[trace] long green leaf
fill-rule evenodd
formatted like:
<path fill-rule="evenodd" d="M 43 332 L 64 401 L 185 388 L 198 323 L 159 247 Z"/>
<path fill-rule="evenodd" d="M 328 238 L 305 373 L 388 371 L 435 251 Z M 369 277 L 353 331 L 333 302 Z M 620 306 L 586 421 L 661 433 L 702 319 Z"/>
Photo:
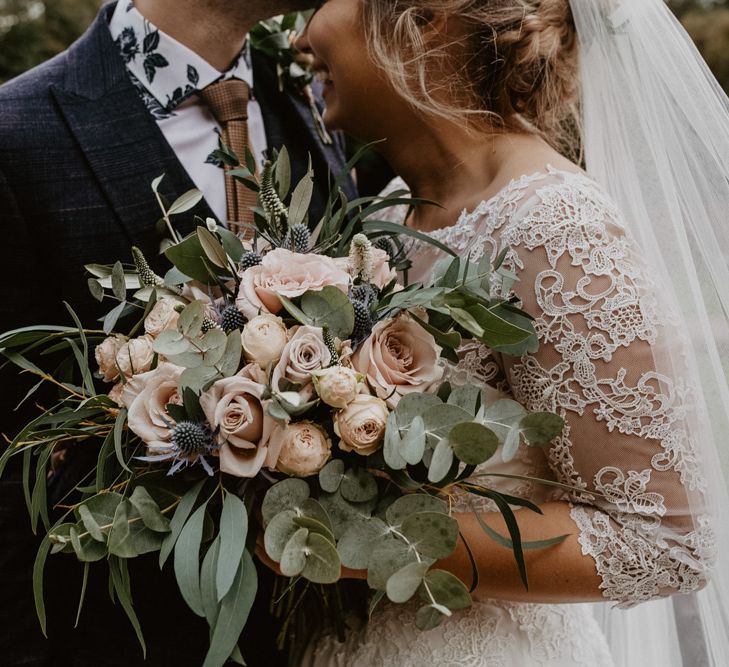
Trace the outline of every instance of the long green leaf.
<path fill-rule="evenodd" d="M 207 502 L 194 512 L 180 534 L 174 549 L 174 569 L 178 585 L 183 598 L 194 613 L 201 617 L 205 617 L 200 586 L 200 549 Z"/>
<path fill-rule="evenodd" d="M 138 640 L 142 648 L 144 658 L 146 659 L 146 646 L 139 621 L 133 606 L 127 561 L 115 556 L 109 556 L 109 569 L 114 591 L 126 614 L 134 630 Z"/>
<path fill-rule="evenodd" d="M 365 221 L 363 224 L 363 230 L 367 233 L 385 232 L 399 236 L 403 235 L 408 236 L 432 245 L 436 247 L 445 253 L 454 257 L 458 256 L 456 252 L 444 244 L 425 234 L 401 224 L 384 221 Z"/>
<path fill-rule="evenodd" d="M 43 539 L 38 549 L 33 568 L 33 590 L 36 613 L 43 633 L 47 638 L 46 621 L 46 613 L 44 599 L 44 584 L 43 579 L 45 564 L 47 557 L 50 552 L 52 545 L 47 535 Z"/>
<path fill-rule="evenodd" d="M 212 634 L 211 645 L 202 667 L 222 667 L 234 651 L 251 609 L 257 590 L 257 574 L 255 566 L 248 551 L 244 551 L 233 584 L 227 594 L 223 599 L 216 624 Z"/>
<path fill-rule="evenodd" d="M 77 628 L 82 610 L 86 592 L 88 580 L 88 576 L 90 567 L 90 562 L 85 562 L 81 589 L 75 622 L 74 628 Z"/>
<path fill-rule="evenodd" d="M 242 500 L 232 493 L 226 493 L 220 520 L 220 546 L 218 558 L 216 578 L 217 600 L 222 600 L 232 585 L 245 547 L 248 529 L 248 515 L 246 507 Z"/>
<path fill-rule="evenodd" d="M 161 569 L 174 548 L 177 541 L 184 526 L 194 507 L 200 492 L 206 481 L 202 479 L 188 490 L 181 499 L 170 523 L 170 532 L 165 538 L 160 548 L 159 565 Z"/>
<path fill-rule="evenodd" d="M 513 511 L 505 499 L 499 494 L 494 492 L 491 497 L 496 504 L 503 517 L 510 535 L 513 546 L 513 550 L 520 576 L 526 590 L 529 588 L 520 532 L 519 526 Z"/>
<path fill-rule="evenodd" d="M 124 470 L 130 473 L 132 472 L 124 459 L 122 436 L 123 436 L 124 428 L 127 416 L 127 410 L 124 408 L 120 409 L 115 422 L 113 431 L 114 435 L 114 444 L 116 456 L 118 461 Z"/>

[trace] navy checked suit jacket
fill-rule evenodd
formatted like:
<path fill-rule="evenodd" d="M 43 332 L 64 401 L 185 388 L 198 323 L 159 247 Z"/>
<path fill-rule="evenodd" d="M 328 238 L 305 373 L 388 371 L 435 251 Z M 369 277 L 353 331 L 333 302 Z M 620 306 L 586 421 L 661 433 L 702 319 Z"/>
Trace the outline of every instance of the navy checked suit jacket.
<path fill-rule="evenodd" d="M 88 327 L 103 313 L 87 291 L 83 264 L 131 261 L 130 247 L 137 244 L 149 258 L 157 254 L 160 240 L 155 227 L 160 213 L 149 184 L 160 174 L 167 175 L 160 190 L 171 200 L 194 186 L 132 84 L 107 26 L 114 4 L 105 6 L 90 29 L 66 52 L 0 87 L 0 331 L 38 323 L 72 324 L 61 301 L 70 303 Z M 30 532 L 17 467 L 9 469 L 0 483 L 0 635 L 0 665 L 142 665 L 140 652 L 125 618 L 106 601 L 105 578 L 90 579 L 90 598 L 78 632 L 70 630 L 82 574 L 68 555 L 52 558 L 47 581 L 50 641 L 43 640 L 38 632 L 31 592 L 31 568 L 38 541 Z M 314 218 L 323 211 L 329 177 L 343 169 L 345 158 L 341 138 L 323 146 L 313 125 L 307 102 L 294 94 L 279 91 L 274 65 L 253 51 L 254 85 L 263 113 L 269 148 L 286 145 L 291 155 L 294 180 L 303 177 L 311 154 L 316 176 L 313 203 Z M 168 600 L 134 600 L 147 627 L 153 627 L 148 665 L 200 665 L 208 628 L 185 609 L 169 574 L 161 580 L 158 569 L 141 567 L 135 591 L 138 597 L 159 586 Z M 11 435 L 29 414 L 12 410 L 31 382 L 7 367 L 0 372 L 0 432 Z M 214 216 L 204 200 L 176 227 L 184 233 L 193 230 L 193 216 Z M 344 186 L 351 198 L 357 195 L 350 180 Z M 272 639 L 259 640 L 260 657 Z M 269 656 L 264 663 L 254 659 L 247 664 L 274 664 Z M 158 608 L 165 620 L 161 625 L 153 610 Z"/>

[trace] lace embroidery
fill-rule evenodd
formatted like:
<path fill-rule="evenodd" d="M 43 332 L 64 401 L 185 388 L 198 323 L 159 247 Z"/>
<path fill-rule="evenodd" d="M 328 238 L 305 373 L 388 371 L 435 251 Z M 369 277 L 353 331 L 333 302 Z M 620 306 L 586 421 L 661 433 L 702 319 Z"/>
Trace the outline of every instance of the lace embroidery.
<path fill-rule="evenodd" d="M 706 484 L 683 421 L 691 409 L 690 391 L 683 381 L 649 369 L 636 378 L 636 367 L 623 365 L 633 344 L 657 346 L 675 317 L 656 301 L 657 287 L 651 284 L 624 228 L 621 215 L 609 198 L 587 177 L 551 169 L 546 173 L 523 177 L 470 213 L 464 212 L 455 225 L 429 234 L 460 253 L 478 259 L 484 252 L 495 258 L 501 247 L 510 246 L 503 266 L 521 276 L 541 261 L 545 267 L 535 275 L 532 296 L 523 293 L 530 285 L 516 285 L 523 297 L 535 301 L 535 327 L 545 354 L 527 355 L 506 370 L 511 394 L 531 410 L 557 411 L 569 421 L 566 430 L 547 452 L 550 466 L 559 480 L 584 491 L 571 499 L 583 504 L 573 507 L 572 516 L 580 528 L 582 551 L 595 559 L 605 596 L 626 606 L 675 592 L 687 592 L 701 588 L 714 555 L 709 518 L 693 531 L 662 528 L 662 519 L 667 513 L 666 486 L 654 482 L 654 473 L 676 474 L 686 490 L 702 493 Z M 650 442 L 653 451 L 643 466 L 635 470 L 608 465 L 585 471 L 583 451 L 577 463 L 570 415 L 602 423 L 607 432 L 636 437 L 636 443 Z M 497 360 L 475 343 L 462 356 L 449 374 L 462 382 L 494 383 Z M 440 251 L 418 243 L 418 252 L 426 256 Z M 593 464 L 613 457 L 592 455 Z"/>

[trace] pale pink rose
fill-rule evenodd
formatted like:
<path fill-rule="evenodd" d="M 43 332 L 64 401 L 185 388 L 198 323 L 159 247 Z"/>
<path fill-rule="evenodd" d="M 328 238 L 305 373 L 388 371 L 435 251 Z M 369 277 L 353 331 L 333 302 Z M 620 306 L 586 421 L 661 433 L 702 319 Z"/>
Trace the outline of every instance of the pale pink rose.
<path fill-rule="evenodd" d="M 154 352 L 153 348 L 154 338 L 148 334 L 128 341 L 120 348 L 117 354 L 117 365 L 126 378 L 149 371 L 152 365 L 154 358 Z"/>
<path fill-rule="evenodd" d="M 128 427 L 150 447 L 166 448 L 170 446 L 171 432 L 175 425 L 175 421 L 167 411 L 167 404 L 182 405 L 182 400 L 178 388 L 179 379 L 184 369 L 169 363 L 162 363 L 154 370 L 135 376 L 127 382 L 121 392 L 121 399 L 128 408 Z"/>
<path fill-rule="evenodd" d="M 253 318 L 245 325 L 241 333 L 241 338 L 243 353 L 247 361 L 258 364 L 261 368 L 266 368 L 269 364 L 276 363 L 281 357 L 288 340 L 288 331 L 282 319 L 269 313 L 264 313 Z"/>
<path fill-rule="evenodd" d="M 125 407 L 125 404 L 122 398 L 125 383 L 120 381 L 121 382 L 117 382 L 107 394 L 110 399 L 120 407 Z"/>
<path fill-rule="evenodd" d="M 332 258 L 320 255 L 294 253 L 286 249 L 278 248 L 267 253 L 263 258 L 262 264 L 248 269 L 241 274 L 241 282 L 236 303 L 239 310 L 250 320 L 261 312 L 278 313 L 283 307 L 277 293 L 293 300 L 306 292 L 320 290 L 327 286 L 334 286 L 347 294 L 350 280 L 348 273 L 340 268 Z"/>
<path fill-rule="evenodd" d="M 102 376 L 105 382 L 112 382 L 119 377 L 119 370 L 117 366 L 117 355 L 122 346 L 126 343 L 127 337 L 113 335 L 108 337 L 100 344 L 95 349 L 95 358 L 99 368 L 99 372 Z"/>
<path fill-rule="evenodd" d="M 217 381 L 200 397 L 200 404 L 220 446 L 219 453 L 221 471 L 239 477 L 253 478 L 265 464 L 269 469 L 275 465 L 278 452 L 268 446 L 271 432 L 275 425 L 275 421 L 266 414 L 262 396 L 266 387 L 250 379 L 243 370 L 238 375 Z"/>
<path fill-rule="evenodd" d="M 342 410 L 335 414 L 334 427 L 335 433 L 341 438 L 340 447 L 345 452 L 353 451 L 358 454 L 366 456 L 378 451 L 382 445 L 389 413 L 385 401 L 373 396 L 365 394 L 360 394 Z"/>
<path fill-rule="evenodd" d="M 281 384 L 287 381 L 300 386 L 299 390 L 302 400 L 307 401 L 314 395 L 311 373 L 328 367 L 332 361 L 332 356 L 323 339 L 322 328 L 307 326 L 300 326 L 293 329 L 289 341 L 283 350 L 279 361 L 272 374 L 272 386 L 277 390 L 286 390 Z"/>
<path fill-rule="evenodd" d="M 145 319 L 144 324 L 145 332 L 154 337 L 167 330 L 175 329 L 179 318 L 179 314 L 175 309 L 179 302 L 173 299 L 162 298 L 155 303 L 149 314 Z"/>
<path fill-rule="evenodd" d="M 332 442 L 326 432 L 319 426 L 308 420 L 283 426 L 277 426 L 270 440 L 276 442 L 280 450 L 276 470 L 292 476 L 307 477 L 318 473 L 330 459 Z"/>
<path fill-rule="evenodd" d="M 344 408 L 355 399 L 360 389 L 363 377 L 353 369 L 338 365 L 311 373 L 313 381 L 317 393 L 323 402 L 331 407 L 340 409 Z"/>
<path fill-rule="evenodd" d="M 364 375 L 377 396 L 386 400 L 390 408 L 394 407 L 405 394 L 416 392 L 425 392 L 441 379 L 444 370 L 438 363 L 441 349 L 433 337 L 416 322 L 406 314 L 400 314 L 397 318 L 381 321 L 375 325 L 371 334 L 354 354 L 353 361 L 354 368 Z"/>

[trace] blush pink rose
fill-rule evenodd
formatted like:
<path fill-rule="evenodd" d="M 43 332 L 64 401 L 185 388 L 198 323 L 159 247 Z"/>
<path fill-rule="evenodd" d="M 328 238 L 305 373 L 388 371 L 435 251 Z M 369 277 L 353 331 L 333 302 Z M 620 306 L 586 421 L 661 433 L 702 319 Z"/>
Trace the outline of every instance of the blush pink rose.
<path fill-rule="evenodd" d="M 374 327 L 371 334 L 354 354 L 353 361 L 354 368 L 366 377 L 368 383 L 375 392 L 377 396 L 385 400 L 390 408 L 394 408 L 404 395 L 414 392 L 425 392 L 442 378 L 443 370 L 438 362 L 441 350 L 432 335 L 406 314 L 401 314 L 395 318 L 378 322 Z"/>
<path fill-rule="evenodd" d="M 340 268 L 332 258 L 319 255 L 294 253 L 286 249 L 278 248 L 264 255 L 262 264 L 245 270 L 241 275 L 241 282 L 235 306 L 250 320 L 261 312 L 277 313 L 283 308 L 277 294 L 293 299 L 302 295 L 306 292 L 320 290 L 327 286 L 334 286 L 347 294 L 350 280 L 349 274 Z"/>
<path fill-rule="evenodd" d="M 289 341 L 283 349 L 280 360 L 272 372 L 272 386 L 277 390 L 284 390 L 282 383 L 287 381 L 301 386 L 299 392 L 304 401 L 310 400 L 314 393 L 312 373 L 327 367 L 332 363 L 332 355 L 324 342 L 321 328 L 306 326 L 300 326 L 294 329 Z"/>
<path fill-rule="evenodd" d="M 167 404 L 182 405 L 182 400 L 178 388 L 179 379 L 184 369 L 169 363 L 162 363 L 154 370 L 134 376 L 122 387 L 120 400 L 128 409 L 128 427 L 150 447 L 169 447 L 171 439 L 171 432 L 175 425 L 175 421 L 167 411 Z"/>
<path fill-rule="evenodd" d="M 276 423 L 267 415 L 262 397 L 266 387 L 254 381 L 245 369 L 237 375 L 217 381 L 200 397 L 200 404 L 220 446 L 219 453 L 221 471 L 240 477 L 253 478 L 264 465 L 272 469 L 276 463 L 278 451 L 269 447 L 270 434 Z"/>

